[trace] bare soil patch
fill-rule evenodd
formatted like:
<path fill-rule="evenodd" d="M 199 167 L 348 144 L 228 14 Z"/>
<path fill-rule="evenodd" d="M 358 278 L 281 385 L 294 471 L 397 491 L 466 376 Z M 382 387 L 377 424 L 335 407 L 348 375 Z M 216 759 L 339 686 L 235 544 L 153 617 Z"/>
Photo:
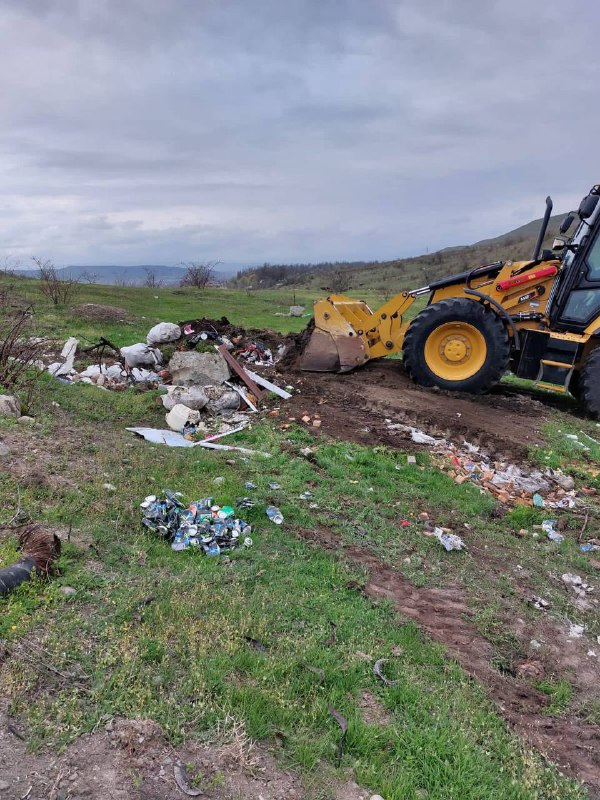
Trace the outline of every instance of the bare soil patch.
<path fill-rule="evenodd" d="M 302 800 L 317 796 L 317 791 L 306 785 L 301 777 L 278 766 L 267 750 L 252 743 L 234 725 L 222 742 L 212 745 L 191 744 L 176 749 L 167 742 L 159 725 L 151 720 L 111 719 L 99 730 L 78 738 L 60 755 L 46 751 L 36 754 L 28 752 L 23 735 L 0 701 L 0 777 L 3 800 L 51 800 L 84 798 L 122 800 L 180 800 L 187 795 L 178 785 L 178 780 L 189 790 L 200 789 L 203 797 L 214 800 Z M 331 785 L 336 796 L 345 800 L 366 800 L 371 794 L 350 781 L 342 787 Z"/>
<path fill-rule="evenodd" d="M 390 430 L 385 420 L 413 425 L 427 431 L 430 435 L 456 441 L 465 439 L 502 459 L 515 462 L 523 460 L 531 446 L 541 442 L 540 432 L 548 417 L 547 410 L 543 403 L 528 396 L 516 395 L 499 387 L 493 394 L 475 397 L 416 387 L 404 372 L 400 360 L 378 360 L 370 363 L 352 373 L 343 374 L 288 372 L 281 368 L 284 379 L 292 383 L 299 391 L 285 406 L 286 415 L 298 418 L 318 411 L 321 421 L 320 431 L 336 438 L 368 445 L 382 444 L 407 450 L 423 449 L 422 445 L 415 444 L 406 433 Z"/>
<path fill-rule="evenodd" d="M 365 596 L 375 600 L 384 598 L 391 601 L 399 614 L 417 623 L 436 641 L 442 643 L 465 671 L 481 682 L 503 716 L 516 731 L 545 756 L 557 763 L 561 770 L 585 783 L 596 790 L 600 790 L 600 726 L 586 723 L 569 714 L 558 717 L 544 714 L 549 702 L 547 696 L 533 687 L 527 680 L 536 677 L 531 674 L 515 678 L 499 673 L 492 665 L 492 646 L 477 630 L 469 618 L 471 613 L 460 588 L 418 588 L 365 547 L 351 546 L 344 547 L 334 533 L 325 528 L 303 531 L 303 536 L 325 548 L 340 551 L 347 559 L 368 569 L 370 577 L 363 589 Z"/>

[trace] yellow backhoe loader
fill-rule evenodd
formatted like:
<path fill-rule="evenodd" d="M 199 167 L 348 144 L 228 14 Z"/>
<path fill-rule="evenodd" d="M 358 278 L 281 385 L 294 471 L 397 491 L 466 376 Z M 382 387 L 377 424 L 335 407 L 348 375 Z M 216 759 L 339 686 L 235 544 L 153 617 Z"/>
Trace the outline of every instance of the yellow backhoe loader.
<path fill-rule="evenodd" d="M 314 330 L 301 361 L 302 370 L 346 372 L 376 358 L 402 352 L 404 366 L 411 378 L 421 386 L 474 393 L 487 392 L 509 369 L 517 376 L 535 380 L 539 387 L 579 397 L 589 415 L 600 419 L 600 183 L 584 197 L 577 212 L 567 215 L 560 228 L 561 237 L 554 240 L 552 250 L 541 250 L 553 206 L 549 196 L 546 200 L 546 210 L 532 258 L 526 261 L 490 263 L 434 282 L 430 285 L 398 294 L 375 312 L 363 302 L 335 294 L 314 303 Z M 416 298 L 429 294 L 427 306 L 410 322 L 402 319 Z M 567 234 L 577 217 L 578 224 L 572 237 Z"/>

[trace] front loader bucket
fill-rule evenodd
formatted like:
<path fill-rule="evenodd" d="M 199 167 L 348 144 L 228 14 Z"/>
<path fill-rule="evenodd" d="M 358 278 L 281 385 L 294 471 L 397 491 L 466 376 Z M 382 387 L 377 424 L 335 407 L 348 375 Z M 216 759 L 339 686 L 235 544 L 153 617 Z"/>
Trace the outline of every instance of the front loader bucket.
<path fill-rule="evenodd" d="M 346 372 L 369 361 L 368 347 L 362 335 L 357 332 L 365 327 L 363 323 L 371 313 L 366 304 L 339 296 L 332 297 L 316 302 L 314 311 L 315 327 L 300 362 L 300 368 L 305 371 L 328 372 Z M 356 323 L 356 328 L 349 320 L 351 319 Z"/>
<path fill-rule="evenodd" d="M 308 345 L 301 359 L 300 366 L 302 370 L 320 372 L 346 372 L 365 362 L 365 346 L 360 336 L 349 337 L 330 333 L 319 328 L 315 328 Z"/>

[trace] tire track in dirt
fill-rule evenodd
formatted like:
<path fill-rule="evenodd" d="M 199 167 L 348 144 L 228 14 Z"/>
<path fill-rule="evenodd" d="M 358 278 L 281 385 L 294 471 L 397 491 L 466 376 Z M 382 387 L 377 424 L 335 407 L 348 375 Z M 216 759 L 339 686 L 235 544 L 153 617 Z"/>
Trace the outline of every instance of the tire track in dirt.
<path fill-rule="evenodd" d="M 397 360 L 375 361 L 352 373 L 342 375 L 325 373 L 284 373 L 285 377 L 300 390 L 285 406 L 286 413 L 299 419 L 304 413 L 321 415 L 321 431 L 336 438 L 368 444 L 380 444 L 414 450 L 422 448 L 398 433 L 390 432 L 385 422 L 386 418 L 424 428 L 430 434 L 454 440 L 465 438 L 474 444 L 479 444 L 496 456 L 513 462 L 525 460 L 530 447 L 542 442 L 540 432 L 548 417 L 548 409 L 542 402 L 526 395 L 513 394 L 500 388 L 493 394 L 475 397 L 423 389 L 412 383 Z"/>
<path fill-rule="evenodd" d="M 459 589 L 418 588 L 365 547 L 342 545 L 337 535 L 326 528 L 301 531 L 302 536 L 324 548 L 338 552 L 351 562 L 366 567 L 371 577 L 363 588 L 364 595 L 374 600 L 385 598 L 391 601 L 399 614 L 414 621 L 427 632 L 434 641 L 441 643 L 466 672 L 481 683 L 501 714 L 516 732 L 546 757 L 556 763 L 563 772 L 579 780 L 595 790 L 600 792 L 600 727 L 569 716 L 554 717 L 543 714 L 549 701 L 546 695 L 527 684 L 524 680 L 502 675 L 491 665 L 492 647 L 481 635 L 468 619 L 471 613 Z"/>

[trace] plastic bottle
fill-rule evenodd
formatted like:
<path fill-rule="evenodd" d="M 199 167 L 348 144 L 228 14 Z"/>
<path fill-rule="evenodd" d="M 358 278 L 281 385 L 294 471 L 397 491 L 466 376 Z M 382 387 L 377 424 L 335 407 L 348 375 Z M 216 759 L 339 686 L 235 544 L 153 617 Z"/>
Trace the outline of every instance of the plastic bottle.
<path fill-rule="evenodd" d="M 284 520 L 283 516 L 281 512 L 277 507 L 273 506 L 268 506 L 266 510 L 266 514 L 271 521 L 278 525 L 282 524 Z"/>

